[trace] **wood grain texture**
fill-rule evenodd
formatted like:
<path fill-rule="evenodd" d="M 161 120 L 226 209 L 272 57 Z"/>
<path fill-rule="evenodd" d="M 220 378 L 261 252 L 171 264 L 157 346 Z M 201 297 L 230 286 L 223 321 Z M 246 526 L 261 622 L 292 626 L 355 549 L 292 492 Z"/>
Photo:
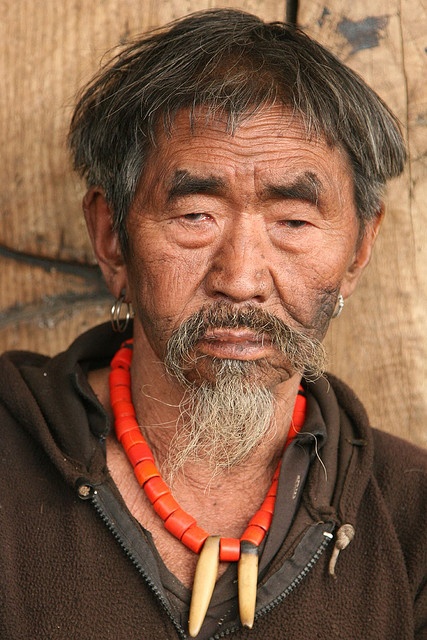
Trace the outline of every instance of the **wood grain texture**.
<path fill-rule="evenodd" d="M 427 349 L 426 326 L 427 298 L 427 212 L 422 205 L 427 199 L 426 151 L 427 147 L 426 27 L 427 23 L 426 6 L 418 1 L 362 0 L 356 3 L 333 0 L 326 3 L 314 1 L 301 3 L 297 21 L 305 30 L 330 48 L 372 86 L 397 114 L 402 124 L 410 155 L 405 174 L 391 184 L 388 190 L 386 216 L 371 263 L 352 299 L 348 301 L 341 317 L 332 324 L 327 341 L 331 370 L 339 375 L 354 388 L 363 400 L 375 425 L 425 446 L 427 442 Z"/>
<path fill-rule="evenodd" d="M 46 0 L 42 3 L 7 0 L 0 4 L 0 70 L 3 85 L 0 94 L 1 174 L 0 211 L 0 350 L 21 347 L 52 354 L 62 349 L 83 330 L 107 318 L 110 301 L 96 267 L 81 213 L 82 184 L 72 173 L 65 146 L 66 133 L 77 90 L 92 76 L 105 52 L 132 35 L 194 11 L 217 6 L 231 6 L 251 11 L 269 20 L 284 19 L 293 3 L 277 0 L 230 2 L 180 0 L 136 2 L 132 0 Z M 371 265 L 354 297 L 347 303 L 341 318 L 333 323 L 327 343 L 330 354 L 330 369 L 345 379 L 363 398 L 375 425 L 427 445 L 426 356 L 425 318 L 427 301 L 426 182 L 426 8 L 422 0 L 362 0 L 358 2 L 299 0 L 298 22 L 362 75 L 388 102 L 403 122 L 411 157 L 406 172 L 389 190 L 386 220 Z"/>

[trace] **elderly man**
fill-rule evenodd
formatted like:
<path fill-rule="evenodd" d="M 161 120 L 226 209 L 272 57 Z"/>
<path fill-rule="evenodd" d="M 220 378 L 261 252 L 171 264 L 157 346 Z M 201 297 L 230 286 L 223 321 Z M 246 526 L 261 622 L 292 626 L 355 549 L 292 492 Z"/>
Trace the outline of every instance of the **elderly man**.
<path fill-rule="evenodd" d="M 426 545 L 426 454 L 371 427 L 360 402 L 342 382 L 325 373 L 321 341 L 366 267 L 383 215 L 382 193 L 385 182 L 402 171 L 405 153 L 397 121 L 373 91 L 326 50 L 295 29 L 230 9 L 195 14 L 129 44 L 83 91 L 74 114 L 69 138 L 76 168 L 89 184 L 83 209 L 98 262 L 113 296 L 112 327 L 101 326 L 80 337 L 67 352 L 52 359 L 20 352 L 2 357 L 0 393 L 2 441 L 0 585 L 2 638 L 221 638 L 422 639 L 427 632 Z M 348 345 L 356 359 L 358 345 Z"/>

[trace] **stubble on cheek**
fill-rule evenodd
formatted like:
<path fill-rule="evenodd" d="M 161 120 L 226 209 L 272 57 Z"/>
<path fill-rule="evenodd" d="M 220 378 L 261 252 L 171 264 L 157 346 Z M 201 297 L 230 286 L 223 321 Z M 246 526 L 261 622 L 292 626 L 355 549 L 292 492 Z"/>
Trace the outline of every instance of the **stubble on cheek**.
<path fill-rule="evenodd" d="M 311 312 L 312 319 L 309 325 L 304 328 L 307 334 L 320 341 L 323 340 L 327 332 L 336 304 L 337 299 L 339 292 L 339 287 L 332 288 L 325 288 L 318 293 L 312 313 Z"/>

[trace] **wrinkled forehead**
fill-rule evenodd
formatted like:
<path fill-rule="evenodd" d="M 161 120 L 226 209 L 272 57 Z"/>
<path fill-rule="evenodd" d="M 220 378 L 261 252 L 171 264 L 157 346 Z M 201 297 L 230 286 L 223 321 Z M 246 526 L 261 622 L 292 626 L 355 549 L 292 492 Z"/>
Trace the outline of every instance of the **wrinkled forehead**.
<path fill-rule="evenodd" d="M 227 171 L 240 171 L 243 178 L 245 171 L 264 176 L 277 172 L 290 175 L 310 175 L 313 185 L 319 188 L 340 175 L 353 194 L 353 176 L 349 157 L 344 149 L 329 143 L 325 136 L 309 130 L 301 117 L 284 106 L 274 104 L 244 113 L 238 120 L 230 120 L 230 115 L 223 111 L 215 111 L 205 106 L 192 109 L 181 109 L 169 122 L 160 121 L 157 126 L 156 139 L 148 156 L 144 171 L 139 184 L 139 192 L 149 198 L 164 180 L 176 183 L 185 177 L 186 172 L 206 178 L 211 171 L 213 176 L 226 176 Z"/>
<path fill-rule="evenodd" d="M 172 114 L 162 115 L 158 117 L 153 138 L 155 148 L 160 141 L 170 139 L 178 132 L 186 132 L 197 135 L 210 128 L 234 137 L 240 129 L 252 121 L 259 122 L 268 117 L 285 133 L 290 129 L 298 132 L 300 136 L 308 142 L 315 144 L 323 144 L 331 148 L 339 146 L 327 137 L 326 133 L 314 127 L 306 117 L 286 104 L 278 101 L 250 107 L 243 111 L 237 112 L 232 109 L 227 109 L 224 105 L 220 107 L 208 104 L 196 105 L 180 109 Z"/>

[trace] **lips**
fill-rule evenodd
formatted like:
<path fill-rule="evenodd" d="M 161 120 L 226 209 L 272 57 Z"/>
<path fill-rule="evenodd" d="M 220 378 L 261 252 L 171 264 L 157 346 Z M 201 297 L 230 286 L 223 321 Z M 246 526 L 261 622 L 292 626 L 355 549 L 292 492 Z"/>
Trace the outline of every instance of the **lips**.
<path fill-rule="evenodd" d="M 229 328 L 211 328 L 206 331 L 203 338 L 205 340 L 213 340 L 235 342 L 242 342 L 265 343 L 269 338 L 262 334 L 261 335 L 248 328 L 231 329 Z"/>
<path fill-rule="evenodd" d="M 198 350 L 205 354 L 217 357 L 244 360 L 254 360 L 266 357 L 271 350 L 271 341 L 267 336 L 257 333 L 250 329 L 246 328 L 233 329 L 227 328 L 209 328 L 198 344 Z"/>

